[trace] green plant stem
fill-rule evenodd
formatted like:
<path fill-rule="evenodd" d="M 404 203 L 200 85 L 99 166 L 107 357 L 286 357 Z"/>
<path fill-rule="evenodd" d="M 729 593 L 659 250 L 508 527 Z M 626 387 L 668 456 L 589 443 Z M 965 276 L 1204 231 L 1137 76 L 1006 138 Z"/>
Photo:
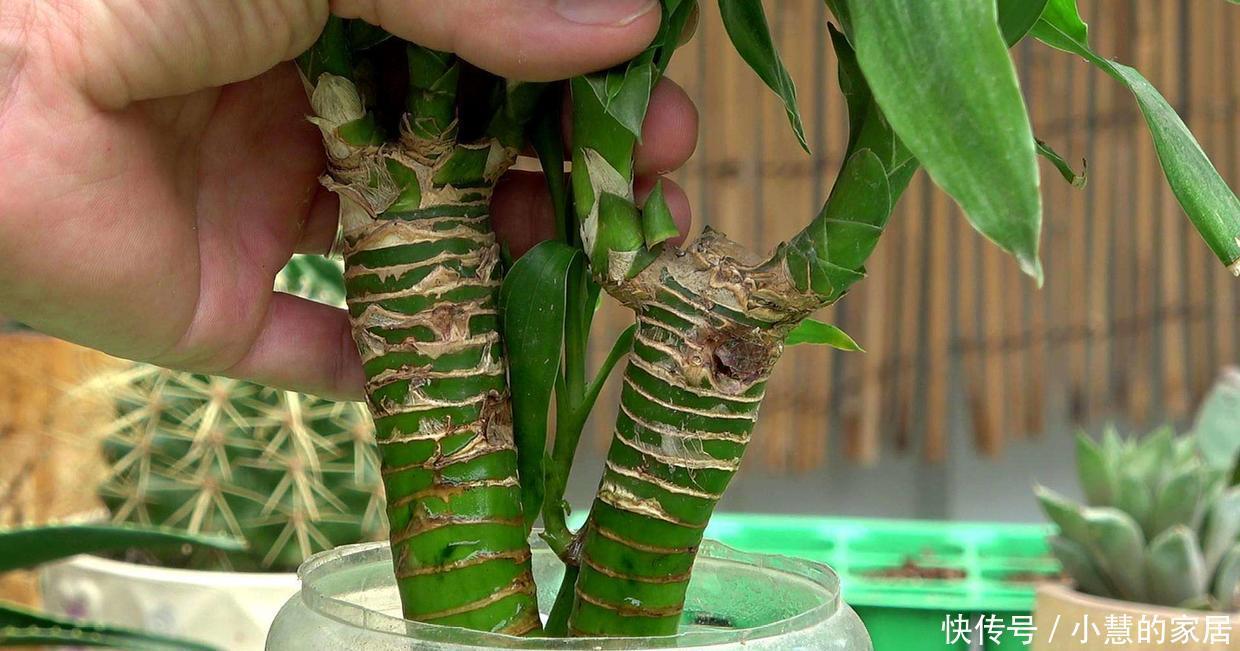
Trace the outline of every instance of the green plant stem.
<path fill-rule="evenodd" d="M 567 527 L 565 508 L 562 503 L 569 474 L 582 431 L 591 411 L 607 379 L 621 358 L 630 351 L 636 326 L 630 326 L 617 339 L 595 377 L 586 388 L 575 408 L 565 411 L 562 418 L 557 415 L 557 431 L 551 459 L 552 470 L 548 475 L 543 515 L 544 523 L 544 537 L 555 552 L 570 566 L 576 565 L 570 549 L 574 537 Z M 563 598 L 563 594 L 557 594 L 557 601 Z"/>
<path fill-rule="evenodd" d="M 556 596 L 544 627 L 544 634 L 550 637 L 567 637 L 569 632 L 568 623 L 574 600 L 574 588 L 579 576 L 579 566 L 566 564 L 564 576 L 557 591 Z"/>
<path fill-rule="evenodd" d="M 455 103 L 460 65 L 453 56 L 410 45 L 406 50 L 410 84 L 399 140 L 380 146 L 347 138 L 347 127 L 358 123 L 362 102 L 356 87 L 346 79 L 325 73 L 314 81 L 312 100 L 329 156 L 330 188 L 341 194 L 345 249 L 346 300 L 367 379 L 366 390 L 380 448 L 395 573 L 405 617 L 423 622 L 521 635 L 540 629 L 519 485 L 504 348 L 500 340 L 496 297 L 500 286 L 500 251 L 490 226 L 489 203 L 496 181 L 515 159 L 516 148 L 491 137 L 459 144 Z"/>
<path fill-rule="evenodd" d="M 682 251 L 644 248 L 625 233 L 635 222 L 622 184 L 632 182 L 631 160 L 633 143 L 625 139 L 587 83 L 574 80 L 574 197 L 584 231 L 597 233 L 589 253 L 592 267 L 607 291 L 635 312 L 637 322 L 632 351 L 624 373 L 621 403 L 603 477 L 580 538 L 580 568 L 568 627 L 574 636 L 671 635 L 677 631 L 693 561 L 712 511 L 740 464 L 752 434 L 768 376 L 782 353 L 784 336 L 812 312 L 841 298 L 864 274 L 864 265 L 916 165 L 876 107 L 843 37 L 833 33 L 852 126 L 845 160 L 824 209 L 800 234 L 768 256 L 756 254 L 710 229 Z"/>

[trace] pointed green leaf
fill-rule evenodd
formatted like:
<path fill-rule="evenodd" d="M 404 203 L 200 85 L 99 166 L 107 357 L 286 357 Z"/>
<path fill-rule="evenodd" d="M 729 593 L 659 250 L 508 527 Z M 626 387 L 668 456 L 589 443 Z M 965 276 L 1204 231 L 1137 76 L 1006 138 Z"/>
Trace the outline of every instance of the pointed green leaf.
<path fill-rule="evenodd" d="M 127 524 L 63 524 L 0 529 L 0 572 L 33 567 L 40 564 L 80 554 L 123 550 L 130 548 L 171 547 L 186 545 L 198 545 L 226 551 L 240 551 L 247 548 L 243 540 L 215 535 L 192 534 L 183 530 L 167 527 Z"/>
<path fill-rule="evenodd" d="M 560 242 L 544 241 L 519 258 L 505 277 L 500 294 L 500 305 L 504 338 L 509 355 L 509 374 L 512 397 L 514 434 L 516 442 L 523 508 L 528 530 L 541 511 L 544 487 L 543 463 L 546 447 L 550 398 L 559 370 L 564 333 L 567 277 L 574 264 L 581 264 L 581 252 Z"/>
<path fill-rule="evenodd" d="M 1213 573 L 1226 552 L 1240 539 L 1240 488 L 1234 487 L 1227 490 L 1212 503 L 1204 525 L 1201 540 L 1207 573 Z"/>
<path fill-rule="evenodd" d="M 1237 598 L 1237 592 L 1240 587 L 1240 543 L 1235 543 L 1227 552 L 1221 560 L 1214 574 L 1212 590 L 1217 609 L 1226 612 L 1233 612 L 1238 605 Z"/>
<path fill-rule="evenodd" d="M 343 308 L 345 297 L 345 287 L 342 262 L 337 258 L 328 258 L 320 255 L 304 254 L 295 254 L 276 277 L 276 289 L 319 302 Z"/>
<path fill-rule="evenodd" d="M 666 198 L 663 191 L 663 183 L 660 179 L 647 199 L 641 210 L 642 229 L 646 246 L 653 247 L 669 239 L 677 237 L 679 233 L 675 220 L 666 202 Z"/>
<path fill-rule="evenodd" d="M 1034 490 L 1035 496 L 1047 517 L 1059 527 L 1061 533 L 1064 537 L 1082 544 L 1088 541 L 1089 535 L 1083 515 L 1083 507 L 1067 499 L 1056 491 L 1040 485 L 1035 485 Z"/>
<path fill-rule="evenodd" d="M 997 0 L 998 21 L 1004 41 L 1008 47 L 1012 47 L 1024 37 L 1038 20 L 1049 0 Z"/>
<path fill-rule="evenodd" d="M 855 352 L 864 352 L 862 348 L 847 334 L 836 326 L 811 319 L 805 319 L 788 334 L 785 340 L 785 345 L 795 345 L 803 343 L 825 345 L 844 351 Z"/>
<path fill-rule="evenodd" d="M 1059 172 L 1066 182 L 1078 189 L 1084 188 L 1087 182 L 1088 165 L 1086 161 L 1082 160 L 1082 170 L 1080 174 L 1076 173 L 1069 163 L 1045 142 L 1041 140 L 1035 140 L 1038 154 L 1051 163 Z"/>
<path fill-rule="evenodd" d="M 1114 424 L 1107 424 L 1104 429 L 1102 439 L 1102 443 L 1104 451 L 1110 457 L 1117 458 L 1124 448 L 1124 441 L 1120 436 L 1118 430 Z"/>
<path fill-rule="evenodd" d="M 1193 433 L 1203 459 L 1213 467 L 1221 469 L 1233 469 L 1240 454 L 1240 370 L 1229 368 L 1222 373 L 1199 408 L 1193 428 Z"/>
<path fill-rule="evenodd" d="M 0 603 L 0 648 L 38 645 L 76 647 L 103 647 L 141 651 L 213 651 L 213 646 L 122 627 L 76 621 L 35 612 L 15 604 Z"/>
<path fill-rule="evenodd" d="M 616 71 L 588 75 L 584 78 L 602 106 L 605 113 L 636 138 L 640 139 L 642 125 L 648 106 L 654 80 L 654 70 L 652 64 L 635 62 L 622 72 Z"/>
<path fill-rule="evenodd" d="M 1114 597 L 1118 596 L 1105 580 L 1094 563 L 1087 548 L 1078 542 L 1061 536 L 1051 536 L 1048 541 L 1052 553 L 1060 563 L 1067 574 L 1072 577 L 1077 589 L 1090 594 L 1106 597 Z"/>
<path fill-rule="evenodd" d="M 565 147 L 562 130 L 562 110 L 559 95 L 551 94 L 550 98 L 544 98 L 544 108 L 529 122 L 527 137 L 530 145 L 534 148 L 543 170 L 551 170 L 555 172 L 543 174 L 554 212 L 556 239 L 567 243 L 578 231 L 575 222 L 575 215 L 569 215 L 569 200 L 565 177 L 563 172 L 565 160 Z"/>
<path fill-rule="evenodd" d="M 1112 63 L 1114 67 L 1135 95 L 1153 138 L 1158 157 L 1167 180 L 1180 205 L 1216 256 L 1236 274 L 1240 276 L 1240 201 L 1219 174 L 1185 124 L 1156 89 L 1135 70 L 1122 64 Z"/>
<path fill-rule="evenodd" d="M 1117 470 L 1103 453 L 1102 448 L 1086 434 L 1079 433 L 1076 442 L 1076 462 L 1078 479 L 1089 504 L 1095 506 L 1107 506 L 1114 505 L 1117 496 L 1118 482 Z"/>
<path fill-rule="evenodd" d="M 1204 488 L 1199 467 L 1188 467 L 1172 476 L 1158 495 L 1151 523 L 1151 531 L 1162 532 L 1178 525 L 1194 527 L 1201 514 L 1201 499 Z"/>
<path fill-rule="evenodd" d="M 636 329 L 635 324 L 630 326 L 618 337 L 596 375 L 586 388 L 584 395 L 574 411 L 562 423 L 564 428 L 557 432 L 552 454 L 548 455 L 544 463 L 545 469 L 546 496 L 542 511 L 544 530 L 542 536 L 557 554 L 563 553 L 572 543 L 572 535 L 565 522 L 570 509 L 563 496 L 583 426 L 597 399 L 608 377 L 622 358 L 630 352 Z"/>
<path fill-rule="evenodd" d="M 1106 579 L 1117 589 L 1122 598 L 1139 602 L 1145 592 L 1145 579 L 1142 570 L 1145 549 L 1145 539 L 1138 524 L 1127 514 L 1117 509 L 1108 507 L 1086 508 L 1082 514 L 1088 531 L 1087 546 Z"/>
<path fill-rule="evenodd" d="M 608 192 L 604 192 L 600 194 L 598 213 L 598 228 L 591 259 L 596 260 L 596 264 L 607 264 L 609 252 L 631 252 L 644 248 L 644 240 L 643 227 L 640 212 L 629 198 Z"/>
<path fill-rule="evenodd" d="M 870 115 L 879 113 L 874 108 L 873 96 L 856 60 L 856 55 L 846 37 L 832 25 L 828 23 L 828 30 L 837 61 L 837 81 L 846 102 L 849 126 L 849 140 L 846 149 L 846 158 L 855 151 L 861 130 Z"/>
<path fill-rule="evenodd" d="M 1015 71 L 998 26 L 993 2 L 907 2 L 903 0 L 852 0 L 847 3 L 853 30 L 852 39 L 862 70 L 879 104 L 895 131 L 938 185 L 956 200 L 974 228 L 996 244 L 1015 255 L 1023 270 L 1040 282 L 1042 275 L 1038 254 L 1041 219 L 1041 204 L 1034 140 Z"/>
<path fill-rule="evenodd" d="M 1040 18 L 1030 30 L 1034 37 L 1046 44 L 1066 52 L 1075 53 L 1087 59 L 1093 60 L 1100 58 L 1093 54 L 1088 45 L 1088 26 L 1080 17 L 1075 0 L 1051 0 L 1044 8 Z"/>
<path fill-rule="evenodd" d="M 725 29 L 737 52 L 756 73 L 762 81 L 780 97 L 795 135 L 804 150 L 809 151 L 797 102 L 795 86 L 774 45 L 764 11 L 760 0 L 719 0 L 719 6 Z"/>
<path fill-rule="evenodd" d="M 1155 490 L 1159 489 L 1170 474 L 1170 465 L 1167 461 L 1173 456 L 1175 447 L 1175 431 L 1168 427 L 1163 427 L 1146 436 L 1137 443 L 1133 451 L 1127 458 L 1127 465 L 1136 473 L 1146 478 L 1150 488 Z"/>
<path fill-rule="evenodd" d="M 1154 498 L 1150 487 L 1145 483 L 1144 478 L 1132 473 L 1122 467 L 1119 471 L 1119 479 L 1118 490 L 1115 500 L 1115 506 L 1127 513 L 1139 524 L 1147 537 L 1157 532 L 1153 530 L 1152 524 L 1154 507 Z"/>
<path fill-rule="evenodd" d="M 842 296 L 850 286 L 864 277 L 863 264 L 875 246 L 891 214 L 893 199 L 888 173 L 878 156 L 871 149 L 863 148 L 854 153 L 841 168 L 831 193 L 818 216 L 790 241 L 789 268 L 796 282 L 805 276 L 809 288 L 830 303 Z"/>
<path fill-rule="evenodd" d="M 1151 542 L 1144 564 L 1147 580 L 1149 603 L 1174 607 L 1181 607 L 1188 602 L 1204 597 L 1208 585 L 1204 561 L 1198 548 L 1196 536 L 1188 527 L 1178 525 L 1165 531 Z"/>
<path fill-rule="evenodd" d="M 1051 0 L 1032 32 L 1038 39 L 1051 46 L 1083 57 L 1127 86 L 1134 95 L 1153 138 L 1159 161 L 1168 183 L 1182 208 L 1215 255 L 1235 274 L 1240 275 L 1240 201 L 1218 173 L 1188 128 L 1161 94 L 1136 69 L 1101 58 L 1089 48 L 1087 25 L 1081 20 L 1075 0 Z"/>

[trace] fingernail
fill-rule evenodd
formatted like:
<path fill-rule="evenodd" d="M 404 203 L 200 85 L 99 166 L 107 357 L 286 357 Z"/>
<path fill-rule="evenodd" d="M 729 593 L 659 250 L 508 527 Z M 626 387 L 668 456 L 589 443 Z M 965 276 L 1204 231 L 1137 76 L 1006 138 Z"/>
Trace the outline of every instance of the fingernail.
<path fill-rule="evenodd" d="M 567 21 L 586 25 L 609 26 L 625 26 L 656 9 L 659 5 L 658 0 L 553 0 L 552 9 Z"/>

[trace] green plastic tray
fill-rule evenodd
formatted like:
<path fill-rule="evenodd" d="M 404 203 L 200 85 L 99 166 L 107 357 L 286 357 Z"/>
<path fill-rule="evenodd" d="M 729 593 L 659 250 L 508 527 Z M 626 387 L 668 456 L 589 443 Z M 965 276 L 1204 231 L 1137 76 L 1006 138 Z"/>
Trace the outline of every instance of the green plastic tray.
<path fill-rule="evenodd" d="M 844 599 L 855 609 L 867 625 L 877 651 L 917 651 L 922 649 L 1025 648 L 1024 640 L 1010 627 L 1012 617 L 1032 614 L 1035 579 L 1055 577 L 1061 570 L 1045 543 L 1051 528 L 1041 525 L 832 518 L 736 514 L 718 514 L 707 528 L 707 536 L 742 550 L 789 555 L 828 563 L 840 574 Z M 974 620 L 991 615 L 998 617 L 1006 626 L 996 643 L 975 631 L 971 636 L 977 646 L 972 646 L 961 636 L 951 645 L 943 626 L 947 618 L 961 616 Z M 875 576 L 896 570 L 910 561 L 920 568 L 946 568 L 945 578 Z"/>

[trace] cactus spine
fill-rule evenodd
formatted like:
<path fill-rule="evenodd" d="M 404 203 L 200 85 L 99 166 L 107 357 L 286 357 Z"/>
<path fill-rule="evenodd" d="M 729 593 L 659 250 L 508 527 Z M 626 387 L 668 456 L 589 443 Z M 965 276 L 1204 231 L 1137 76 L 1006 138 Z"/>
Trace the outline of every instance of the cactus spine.
<path fill-rule="evenodd" d="M 234 553 L 195 547 L 187 556 L 184 551 L 150 552 L 159 563 L 200 569 L 227 569 L 247 571 L 292 571 L 310 554 L 344 544 L 375 539 L 382 535 L 382 504 L 368 416 L 358 403 L 338 403 L 231 379 L 184 373 L 146 365 L 137 365 L 96 380 L 116 406 L 117 416 L 104 434 L 103 451 L 112 469 L 98 491 L 116 521 L 171 526 L 194 532 L 228 534 L 248 541 L 248 550 Z"/>

